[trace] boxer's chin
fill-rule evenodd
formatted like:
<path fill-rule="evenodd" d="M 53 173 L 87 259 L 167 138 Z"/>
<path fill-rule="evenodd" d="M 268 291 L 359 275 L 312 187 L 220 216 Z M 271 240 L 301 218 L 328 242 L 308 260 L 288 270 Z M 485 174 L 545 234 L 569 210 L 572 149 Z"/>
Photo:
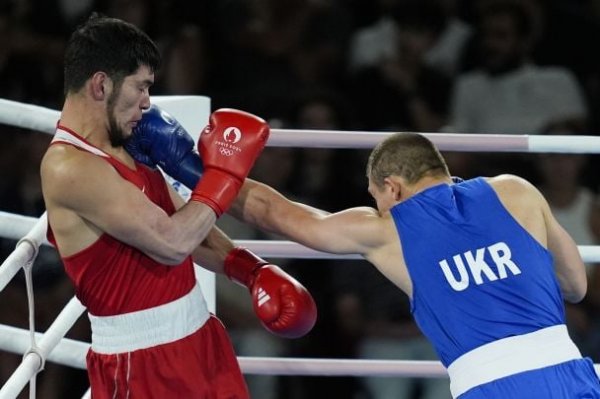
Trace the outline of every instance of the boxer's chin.
<path fill-rule="evenodd" d="M 119 147 L 123 146 L 126 140 L 131 133 L 131 129 L 130 128 L 128 134 L 120 127 L 119 127 L 113 115 L 109 115 L 109 129 L 108 133 L 110 142 L 112 147 Z"/>
<path fill-rule="evenodd" d="M 109 137 L 111 145 L 113 148 L 122 147 L 125 143 L 127 137 L 121 129 L 119 129 L 115 130 L 111 128 L 109 132 Z"/>

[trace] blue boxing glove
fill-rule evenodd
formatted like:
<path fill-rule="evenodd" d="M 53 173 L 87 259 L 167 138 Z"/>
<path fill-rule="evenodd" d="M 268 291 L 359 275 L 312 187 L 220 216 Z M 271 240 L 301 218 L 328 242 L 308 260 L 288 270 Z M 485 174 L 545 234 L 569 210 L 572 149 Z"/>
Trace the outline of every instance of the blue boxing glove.
<path fill-rule="evenodd" d="M 134 129 L 130 138 L 126 142 L 124 147 L 135 160 L 152 168 L 159 166 L 166 174 L 182 183 L 187 187 L 193 189 L 198 182 L 203 172 L 202 160 L 195 148 L 194 140 L 176 119 L 156 105 L 152 105 L 148 110 L 144 111 L 142 118 Z"/>

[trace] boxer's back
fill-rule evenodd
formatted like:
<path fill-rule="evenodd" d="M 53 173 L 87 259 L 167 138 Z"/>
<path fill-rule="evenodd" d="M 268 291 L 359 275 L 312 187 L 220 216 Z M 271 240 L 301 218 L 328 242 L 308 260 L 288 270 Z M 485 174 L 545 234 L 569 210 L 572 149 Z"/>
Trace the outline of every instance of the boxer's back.
<path fill-rule="evenodd" d="M 552 256 L 505 208 L 490 185 L 482 179 L 475 179 L 456 185 L 443 184 L 429 188 L 391 209 L 401 238 L 404 258 L 413 284 L 413 314 L 420 327 L 436 347 L 442 361 L 446 365 L 470 350 L 508 336 L 524 334 L 543 328 L 564 323 L 562 299 L 552 266 Z"/>

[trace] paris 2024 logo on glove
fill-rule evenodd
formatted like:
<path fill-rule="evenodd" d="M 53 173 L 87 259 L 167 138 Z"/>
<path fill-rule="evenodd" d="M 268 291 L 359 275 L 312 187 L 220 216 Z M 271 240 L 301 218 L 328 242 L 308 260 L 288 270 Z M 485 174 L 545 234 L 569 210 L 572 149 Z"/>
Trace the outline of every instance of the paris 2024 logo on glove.
<path fill-rule="evenodd" d="M 217 141 L 216 144 L 220 146 L 219 150 L 222 155 L 226 156 L 230 156 L 237 152 L 241 152 L 241 148 L 235 145 L 237 143 L 241 140 L 242 136 L 241 130 L 234 126 L 224 129 L 223 134 L 223 141 Z"/>

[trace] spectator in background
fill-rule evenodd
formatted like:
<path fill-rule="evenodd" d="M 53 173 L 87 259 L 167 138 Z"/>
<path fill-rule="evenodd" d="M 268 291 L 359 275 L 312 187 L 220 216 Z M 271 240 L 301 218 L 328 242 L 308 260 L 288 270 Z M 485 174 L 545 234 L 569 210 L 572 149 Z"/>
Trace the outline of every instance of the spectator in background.
<path fill-rule="evenodd" d="M 538 15 L 540 35 L 534 50 L 534 56 L 537 62 L 544 65 L 562 65 L 573 71 L 580 81 L 586 93 L 590 110 L 590 129 L 597 132 L 600 128 L 600 53 L 594 50 L 600 33 L 600 14 L 597 0 L 583 1 L 563 1 L 527 0 L 531 5 L 532 10 Z"/>
<path fill-rule="evenodd" d="M 442 8 L 445 19 L 445 26 L 434 46 L 429 50 L 425 56 L 425 61 L 430 67 L 443 73 L 450 77 L 454 77 L 458 71 L 463 50 L 473 33 L 473 27 L 458 16 L 459 0 L 436 0 Z"/>
<path fill-rule="evenodd" d="M 302 148 L 297 150 L 298 163 L 293 185 L 295 197 L 320 202 L 327 201 L 329 206 L 344 206 L 340 203 L 348 199 L 347 193 L 338 189 L 346 185 L 352 185 L 357 178 L 362 179 L 364 174 L 361 168 L 355 165 L 361 165 L 361 157 L 365 159 L 369 155 L 363 150 L 320 148 Z M 289 114 L 286 118 L 290 127 L 296 129 L 335 130 L 351 130 L 354 125 L 353 110 L 348 102 L 335 91 L 323 89 L 308 89 L 298 93 L 294 96 Z"/>
<path fill-rule="evenodd" d="M 527 134 L 534 134 L 554 121 L 569 119 L 585 121 L 587 117 L 586 103 L 581 88 L 572 72 L 562 67 L 541 67 L 532 63 L 531 54 L 533 43 L 533 21 L 527 7 L 522 3 L 509 0 L 495 0 L 487 3 L 480 11 L 478 22 L 477 42 L 479 46 L 479 56 L 476 68 L 458 77 L 453 95 L 451 117 L 449 130 L 462 133 Z"/>
<path fill-rule="evenodd" d="M 432 1 L 406 0 L 397 9 L 395 15 L 399 30 L 396 51 L 391 58 L 383 58 L 375 65 L 362 69 L 351 77 L 350 90 L 353 100 L 367 129 L 380 130 L 395 130 L 436 131 L 446 123 L 451 85 L 451 80 L 444 74 L 428 66 L 425 61 L 425 57 L 439 37 L 445 25 L 444 15 L 440 5 Z"/>
<path fill-rule="evenodd" d="M 250 0 L 237 2 L 220 2 L 217 12 L 220 19 L 228 21 L 217 28 L 216 35 L 222 39 L 216 54 L 219 64 L 215 67 L 219 74 L 219 90 L 215 92 L 213 106 L 234 106 L 259 114 L 265 118 L 280 117 L 287 110 L 294 95 L 303 89 L 315 87 L 331 88 L 340 86 L 342 75 L 338 72 L 343 64 L 350 24 L 345 8 L 335 2 L 316 2 L 307 0 L 269 1 Z"/>
<path fill-rule="evenodd" d="M 398 30 L 397 24 L 393 18 L 394 10 L 402 0 L 376 0 L 371 8 L 376 10 L 376 18 L 369 24 L 354 31 L 350 38 L 349 59 L 349 68 L 351 73 L 357 72 L 361 69 L 371 67 L 378 64 L 384 60 L 392 58 L 396 55 Z"/>
<path fill-rule="evenodd" d="M 190 24 L 181 27 L 165 42 L 165 52 L 166 57 L 163 71 L 159 75 L 158 90 L 164 95 L 202 95 L 210 97 L 211 91 L 209 75 L 211 64 L 211 59 L 206 41 L 206 33 L 198 26 Z"/>
<path fill-rule="evenodd" d="M 402 21 L 397 19 L 404 11 L 406 0 L 378 0 L 373 8 L 378 9 L 379 17 L 369 25 L 357 29 L 351 37 L 349 53 L 349 68 L 351 73 L 357 72 L 361 69 L 371 67 L 388 59 L 392 59 L 398 55 L 398 41 L 400 37 Z M 472 33 L 471 27 L 458 16 L 458 0 L 427 0 L 421 3 L 431 3 L 440 10 L 443 20 L 442 26 L 435 42 L 425 55 L 425 62 L 432 68 L 450 77 L 454 75 L 458 68 L 462 50 Z"/>
<path fill-rule="evenodd" d="M 536 134 L 554 121 L 569 120 L 585 124 L 588 114 L 584 95 L 573 73 L 564 67 L 535 65 L 532 60 L 532 50 L 537 33 L 536 27 L 539 23 L 534 18 L 528 3 L 509 0 L 487 0 L 478 4 L 475 24 L 478 29 L 474 38 L 477 50 L 473 69 L 458 76 L 455 83 L 451 101 L 450 123 L 442 130 L 463 133 L 516 134 Z M 533 179 L 531 158 L 516 154 L 480 154 L 464 154 L 472 175 L 494 175 L 502 173 L 512 173 Z"/>

